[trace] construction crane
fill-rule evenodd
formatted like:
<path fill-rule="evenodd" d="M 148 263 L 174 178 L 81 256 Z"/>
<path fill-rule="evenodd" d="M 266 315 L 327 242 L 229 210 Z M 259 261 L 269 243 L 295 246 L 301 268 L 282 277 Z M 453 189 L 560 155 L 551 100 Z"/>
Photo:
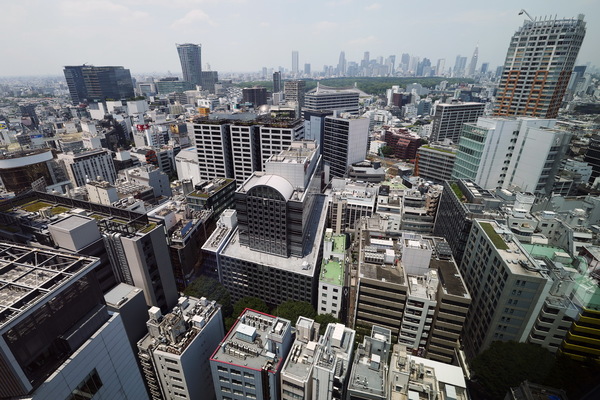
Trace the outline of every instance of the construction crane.
<path fill-rule="evenodd" d="M 521 10 L 518 15 L 526 14 L 528 18 L 532 21 L 534 21 L 534 20 L 526 10 L 522 9 Z"/>

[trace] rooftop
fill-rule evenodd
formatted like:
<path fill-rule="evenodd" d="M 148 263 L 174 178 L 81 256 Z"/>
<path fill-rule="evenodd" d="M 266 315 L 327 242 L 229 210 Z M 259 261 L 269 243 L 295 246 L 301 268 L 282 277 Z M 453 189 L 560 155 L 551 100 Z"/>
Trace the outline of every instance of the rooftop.
<path fill-rule="evenodd" d="M 151 348 L 155 351 L 159 351 L 166 352 L 171 354 L 180 355 L 184 352 L 197 335 L 219 313 L 221 306 L 214 301 L 209 301 L 203 297 L 199 299 L 192 297 L 180 297 L 177 304 L 171 312 L 163 316 L 157 307 L 151 307 L 149 311 L 150 317 L 147 323 L 148 330 L 148 334 L 138 342 L 138 346 L 145 348 Z M 220 320 L 215 323 L 222 323 Z"/>
<path fill-rule="evenodd" d="M 97 258 L 75 256 L 53 251 L 40 249 L 0 242 L 0 328 L 6 326 L 9 322 L 49 297 L 60 287 L 68 284 L 95 268 L 98 263 Z"/>
<path fill-rule="evenodd" d="M 211 357 L 211 361 L 223 362 L 259 371 L 265 367 L 270 372 L 275 373 L 281 368 L 284 355 L 276 354 L 275 343 L 281 344 L 291 332 L 291 325 L 289 320 L 258 312 L 247 308 L 241 315 Z"/>
<path fill-rule="evenodd" d="M 242 246 L 239 241 L 239 233 L 236 229 L 231 240 L 226 245 L 222 253 L 223 256 L 239 259 L 261 265 L 268 266 L 272 268 L 281 269 L 303 275 L 310 276 L 314 276 L 317 268 L 317 263 L 321 261 L 318 258 L 319 249 L 324 228 L 327 209 L 323 201 L 322 196 L 315 196 L 315 203 L 313 212 L 319 214 L 319 218 L 313 219 L 320 222 L 308 225 L 311 232 L 309 235 L 311 243 L 309 243 L 311 250 L 303 258 L 291 256 L 287 258 L 283 258 L 279 256 L 255 251 L 245 246 Z M 226 235 L 226 231 L 222 232 Z"/>

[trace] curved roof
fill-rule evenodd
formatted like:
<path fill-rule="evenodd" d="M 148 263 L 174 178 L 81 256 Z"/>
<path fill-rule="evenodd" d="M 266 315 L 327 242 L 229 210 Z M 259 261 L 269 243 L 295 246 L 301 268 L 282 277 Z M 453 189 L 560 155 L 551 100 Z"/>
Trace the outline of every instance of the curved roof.
<path fill-rule="evenodd" d="M 273 188 L 279 192 L 283 197 L 284 199 L 289 200 L 294 192 L 294 188 L 290 182 L 286 179 L 278 175 L 267 174 L 260 176 L 256 176 L 249 180 L 244 188 L 247 192 L 253 188 L 259 186 L 268 186 Z"/>

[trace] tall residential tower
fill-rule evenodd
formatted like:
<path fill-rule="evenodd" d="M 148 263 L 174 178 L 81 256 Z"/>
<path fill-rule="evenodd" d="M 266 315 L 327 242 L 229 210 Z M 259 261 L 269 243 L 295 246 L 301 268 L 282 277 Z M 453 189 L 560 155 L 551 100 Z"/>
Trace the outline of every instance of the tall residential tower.
<path fill-rule="evenodd" d="M 556 118 L 586 31 L 583 13 L 576 18 L 567 18 L 563 19 L 549 18 L 531 20 L 527 21 L 516 31 L 511 40 L 507 54 L 498 91 L 495 115 L 522 115 L 545 118 Z"/>

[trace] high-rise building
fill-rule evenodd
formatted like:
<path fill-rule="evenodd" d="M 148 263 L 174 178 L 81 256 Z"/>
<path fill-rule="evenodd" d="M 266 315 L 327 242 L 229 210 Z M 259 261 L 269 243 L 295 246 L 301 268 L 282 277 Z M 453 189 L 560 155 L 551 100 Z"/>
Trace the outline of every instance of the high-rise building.
<path fill-rule="evenodd" d="M 473 78 L 474 74 L 475 76 L 478 59 L 478 55 L 479 51 L 478 48 L 478 44 L 475 49 L 469 65 L 468 72 L 468 76 Z"/>
<path fill-rule="evenodd" d="M 445 68 L 445 59 L 438 59 L 436 66 L 435 76 L 443 76 Z"/>
<path fill-rule="evenodd" d="M 99 263 L 98 259 L 49 250 L 4 243 L 0 243 L 0 336 L 2 345 L 0 349 L 0 398 L 50 399 L 107 398 L 147 399 L 147 395 L 120 314 L 109 314 L 101 290 L 93 272 Z"/>
<path fill-rule="evenodd" d="M 292 51 L 292 74 L 297 75 L 299 72 L 299 52 L 297 51 Z"/>
<path fill-rule="evenodd" d="M 159 400 L 167 398 L 214 399 L 215 393 L 210 368 L 210 356 L 224 336 L 221 306 L 205 298 L 181 297 L 173 310 L 164 316 L 157 307 L 151 307 L 148 312 L 150 318 L 146 324 L 149 333 L 138 342 L 139 356 L 147 386 L 153 400 Z"/>
<path fill-rule="evenodd" d="M 346 62 L 345 53 L 343 50 L 340 54 L 337 69 L 337 75 L 340 76 L 345 76 L 347 66 Z"/>
<path fill-rule="evenodd" d="M 201 71 L 201 85 L 203 90 L 207 90 L 214 95 L 215 91 L 215 85 L 219 80 L 217 71 Z"/>
<path fill-rule="evenodd" d="M 235 195 L 238 225 L 233 234 L 227 235 L 219 230 L 209 238 L 203 249 L 213 255 L 206 256 L 216 260 L 214 267 L 218 270 L 220 280 L 229 290 L 235 300 L 247 296 L 257 296 L 268 304 L 277 305 L 287 300 L 316 302 L 321 239 L 323 235 L 326 216 L 325 196 L 320 195 L 321 158 L 314 142 L 293 142 L 290 147 L 267 161 L 263 172 L 256 172 L 239 187 Z M 247 278 L 239 280 L 240 274 L 244 274 Z"/>
<path fill-rule="evenodd" d="M 485 107 L 485 103 L 466 102 L 454 102 L 450 103 L 443 103 L 435 105 L 435 112 L 433 117 L 430 141 L 443 141 L 449 138 L 454 144 L 458 144 L 463 124 L 470 122 L 476 122 L 478 117 L 483 115 Z"/>
<path fill-rule="evenodd" d="M 362 161 L 366 158 L 369 129 L 369 119 L 346 114 L 337 115 L 334 111 L 334 115 L 325 117 L 325 122 L 323 134 L 323 150 L 322 150 L 326 182 L 328 182 L 333 178 L 340 177 L 344 177 L 349 167 L 354 163 Z"/>
<path fill-rule="evenodd" d="M 64 66 L 64 74 L 73 104 L 102 101 L 109 99 L 114 99 L 119 100 L 132 97 L 134 96 L 133 83 L 129 70 L 119 66 L 105 66 L 97 67 L 89 65 L 84 65 L 80 66 Z"/>
<path fill-rule="evenodd" d="M 282 91 L 283 89 L 281 83 L 281 72 L 279 71 L 277 71 L 273 73 L 273 93 L 278 93 Z"/>
<path fill-rule="evenodd" d="M 310 76 L 311 72 L 311 64 L 309 63 L 305 63 L 304 66 L 304 75 L 309 76 Z"/>
<path fill-rule="evenodd" d="M 202 85 L 202 75 L 201 52 L 201 45 L 197 44 L 186 43 L 184 44 L 176 44 L 177 49 L 182 69 L 183 76 L 183 80 L 191 83 L 194 85 Z"/>
<path fill-rule="evenodd" d="M 578 54 L 586 32 L 584 17 L 581 13 L 577 18 L 565 19 L 549 18 L 528 20 L 516 31 L 511 40 L 505 61 L 496 99 L 495 115 L 522 115 L 545 118 L 556 118 Z"/>
<path fill-rule="evenodd" d="M 457 55 L 453 70 L 453 76 L 456 77 L 460 77 L 464 76 L 466 67 L 467 59 L 467 57 L 464 57 L 460 55 Z"/>
<path fill-rule="evenodd" d="M 222 400 L 234 398 L 255 399 L 279 399 L 281 394 L 280 375 L 294 339 L 290 321 L 282 318 L 258 312 L 247 308 L 238 318 L 234 325 L 214 351 L 210 360 L 211 371 L 217 399 Z"/>
<path fill-rule="evenodd" d="M 464 124 L 452 175 L 452 179 L 469 179 L 485 189 L 508 188 L 518 188 L 522 191 L 545 195 L 550 193 L 563 156 L 567 151 L 572 133 L 554 128 L 556 120 L 531 118 L 489 118 L 479 117 L 477 124 L 469 123 Z"/>
<path fill-rule="evenodd" d="M 511 231 L 492 220 L 481 220 L 475 219 L 473 223 L 460 269 L 472 298 L 471 308 L 464 326 L 463 342 L 467 356 L 474 357 L 489 346 L 492 341 L 525 341 L 544 303 L 552 283 L 547 274 L 512 235 Z"/>

